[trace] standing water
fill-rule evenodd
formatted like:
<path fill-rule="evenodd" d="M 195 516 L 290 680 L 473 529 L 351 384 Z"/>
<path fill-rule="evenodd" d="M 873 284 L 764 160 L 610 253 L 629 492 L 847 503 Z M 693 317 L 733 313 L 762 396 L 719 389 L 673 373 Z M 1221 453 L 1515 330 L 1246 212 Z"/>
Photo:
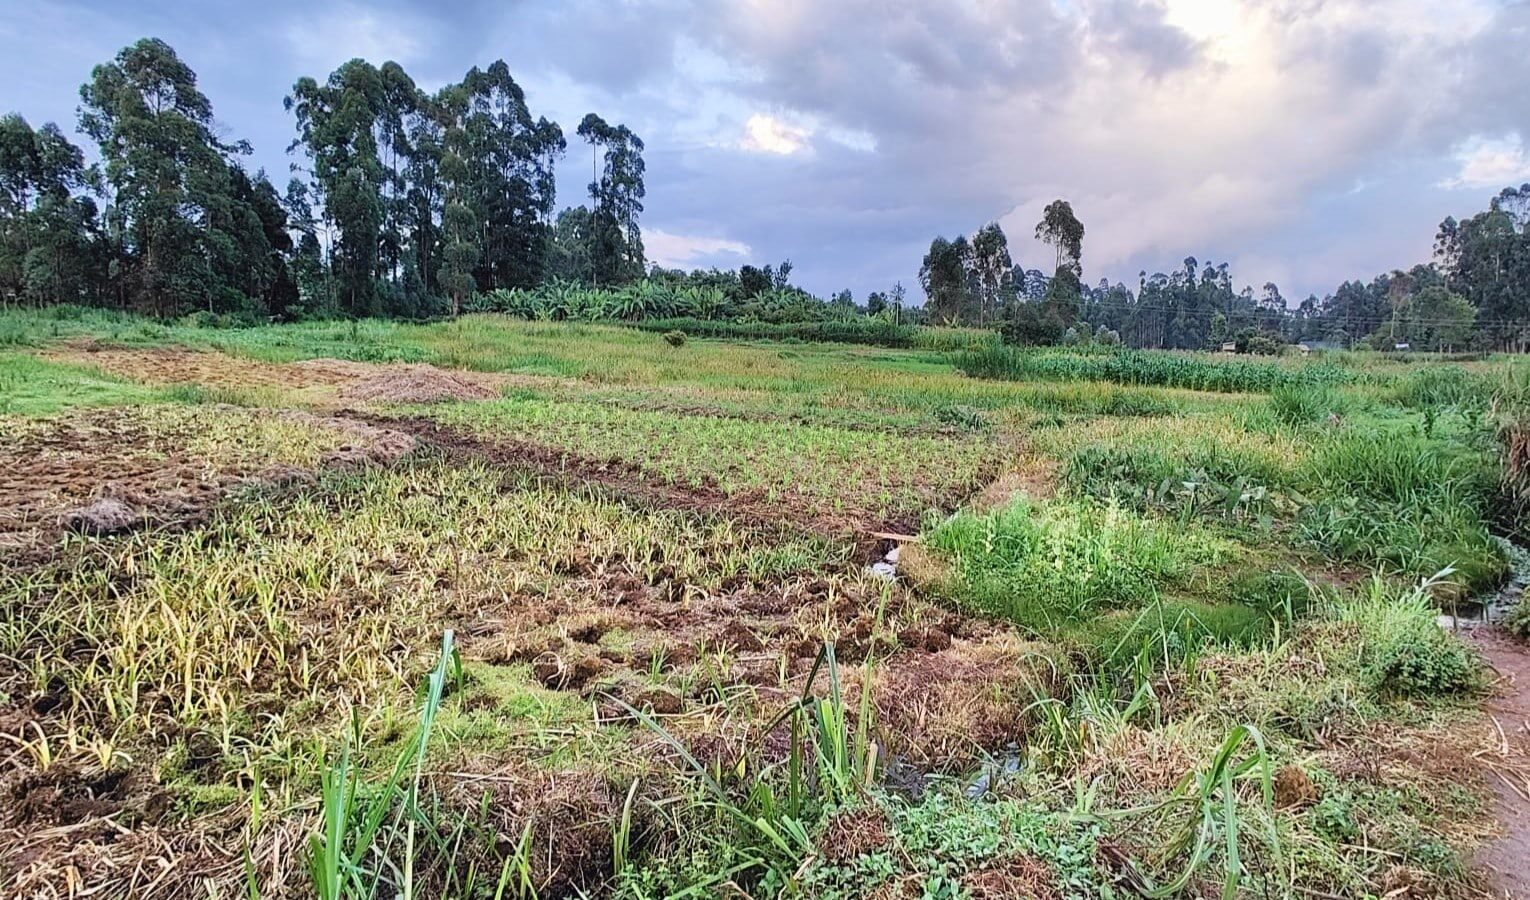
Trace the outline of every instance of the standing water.
<path fill-rule="evenodd" d="M 1510 579 L 1496 591 L 1481 594 L 1457 604 L 1453 612 L 1441 615 L 1438 620 L 1442 628 L 1452 629 L 1489 624 L 1498 624 L 1508 610 L 1522 601 L 1527 587 L 1530 587 L 1530 551 L 1506 539 L 1495 538 L 1503 548 L 1510 564 Z"/>

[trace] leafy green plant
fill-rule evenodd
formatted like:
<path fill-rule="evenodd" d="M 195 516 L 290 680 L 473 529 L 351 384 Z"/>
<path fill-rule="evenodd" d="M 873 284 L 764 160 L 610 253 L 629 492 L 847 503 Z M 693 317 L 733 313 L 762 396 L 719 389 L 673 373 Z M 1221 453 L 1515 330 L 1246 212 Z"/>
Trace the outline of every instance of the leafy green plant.
<path fill-rule="evenodd" d="M 1339 621 L 1352 623 L 1360 630 L 1363 671 L 1370 685 L 1379 692 L 1407 696 L 1434 696 L 1458 694 L 1480 686 L 1480 666 L 1474 654 L 1460 640 L 1437 626 L 1438 611 L 1432 600 L 1433 589 L 1455 573 L 1447 568 L 1413 587 L 1400 592 L 1381 578 L 1373 578 L 1364 591 L 1336 602 L 1335 616 Z"/>
<path fill-rule="evenodd" d="M 1188 575 L 1195 566 L 1217 560 L 1223 551 L 1215 540 L 1158 523 L 1117 507 L 1100 508 L 1084 503 L 1035 503 L 1021 499 L 988 514 L 958 513 L 926 534 L 927 544 L 949 563 L 952 575 L 943 588 L 962 603 L 1042 631 L 1093 616 L 1101 607 L 1133 606 L 1155 595 L 1158 589 Z"/>
<path fill-rule="evenodd" d="M 424 759 L 435 718 L 441 706 L 449 675 L 462 672 L 451 630 L 443 636 L 439 663 L 429 676 L 416 730 L 395 762 L 386 781 L 378 789 L 364 785 L 360 771 L 352 765 L 348 740 L 337 762 L 322 774 L 321 798 L 322 832 L 309 840 L 309 871 L 321 900 L 373 897 L 386 885 L 406 898 L 412 897 L 417 835 L 423 819 L 419 798 Z M 401 840 L 400 860 L 394 860 L 395 846 Z"/>

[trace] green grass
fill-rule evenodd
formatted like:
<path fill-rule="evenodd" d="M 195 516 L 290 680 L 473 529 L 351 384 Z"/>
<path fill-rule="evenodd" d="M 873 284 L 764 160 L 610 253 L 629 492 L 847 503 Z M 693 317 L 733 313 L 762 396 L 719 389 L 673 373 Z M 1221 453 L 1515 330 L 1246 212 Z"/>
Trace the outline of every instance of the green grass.
<path fill-rule="evenodd" d="M 0 415 L 37 416 L 53 414 L 73 407 L 110 406 L 153 402 L 163 398 L 155 389 L 101 373 L 88 367 L 48 361 L 26 353 L 0 350 Z"/>
<path fill-rule="evenodd" d="M 315 863 L 303 890 L 412 885 L 416 896 L 706 896 L 731 879 L 753 896 L 868 897 L 899 883 L 938 898 L 995 890 L 1081 898 L 1105 892 L 1380 897 L 1399 862 L 1433 895 L 1460 888 L 1474 790 L 1418 763 L 1439 753 L 1470 761 L 1480 675 L 1473 655 L 1434 623 L 1437 601 L 1492 585 L 1506 568 L 1488 519 L 1521 472 L 1497 465 L 1522 431 L 1525 370 L 1491 360 L 1441 366 L 1358 354 L 1256 362 L 1180 353 L 1021 352 L 986 345 L 986 336 L 919 329 L 908 347 L 696 337 L 676 346 L 637 328 L 476 315 L 445 323 L 311 323 L 226 330 L 63 308 L 0 314 L 0 367 L 9 437 L 48 437 L 75 418 L 48 416 L 75 406 L 125 406 L 110 417 L 136 464 L 172 454 L 217 464 L 315 466 L 335 441 L 259 409 L 291 402 L 279 390 L 153 389 L 29 355 L 63 339 L 90 338 L 133 346 L 175 344 L 279 363 L 313 357 L 418 362 L 521 375 L 501 400 L 407 409 L 482 435 L 637 470 L 630 493 L 425 454 L 380 471 L 328 476 L 282 494 L 249 494 L 185 530 L 66 542 L 56 563 L 0 571 L 0 697 L 57 704 L 13 740 L 7 766 L 143 773 L 171 792 L 181 816 L 216 816 L 224 844 L 248 842 L 256 886 L 292 890 L 291 858 Z M 928 764 L 956 774 L 982 750 L 999 758 L 977 802 L 962 796 L 978 772 L 906 800 L 885 785 L 913 738 L 885 723 L 955 720 L 1001 702 L 1019 718 L 1012 734 Z M 906 582 L 874 584 L 850 540 L 752 526 L 729 515 L 914 522 L 929 510 L 923 548 L 907 548 Z M 1033 498 L 943 513 L 992 472 L 1020 473 Z M 1304 772 L 1320 793 L 1287 807 L 1269 802 L 1271 770 Z M 600 675 L 566 690 L 536 662 L 602 660 Z M 646 487 L 716 488 L 733 501 L 708 514 Z M 805 670 L 798 644 L 824 639 L 857 661 Z M 768 649 L 749 651 L 716 634 L 723 623 L 754 628 Z M 643 692 L 661 689 L 676 702 L 665 714 L 636 714 Z M 1035 678 L 1012 679 L 994 656 L 1036 662 Z M 1333 575 L 1364 575 L 1358 590 L 1333 588 Z M 1345 755 L 1358 747 L 1377 775 Z"/>
<path fill-rule="evenodd" d="M 1119 350 L 1110 352 L 1082 353 L 1054 350 L 1026 350 L 994 345 L 962 355 L 957 362 L 960 368 L 972 376 L 1008 380 L 1080 380 L 1109 381 L 1128 385 L 1163 386 L 1222 392 L 1266 392 L 1283 387 L 1345 384 L 1353 378 L 1345 369 L 1323 363 L 1287 363 L 1222 360 L 1189 354 L 1160 351 Z"/>
<path fill-rule="evenodd" d="M 818 514 L 868 516 L 874 519 L 916 518 L 926 509 L 948 504 L 975 486 L 995 447 L 980 438 L 939 437 L 879 430 L 849 431 L 833 426 L 622 409 L 600 404 L 551 401 L 529 395 L 498 401 L 419 410 L 438 419 L 489 435 L 536 443 L 597 460 L 616 459 L 639 465 L 656 481 L 698 488 L 716 484 L 728 497 L 769 504 L 795 499 L 798 514 L 804 509 Z"/>
<path fill-rule="evenodd" d="M 1150 602 L 1165 588 L 1183 585 L 1198 569 L 1225 560 L 1231 547 L 1211 537 L 1174 528 L 1123 509 L 1082 504 L 1037 504 L 1022 500 L 986 514 L 959 513 L 927 534 L 929 546 L 948 560 L 952 572 L 945 588 L 959 602 L 1042 633 L 1087 620 L 1109 609 L 1136 608 Z"/>

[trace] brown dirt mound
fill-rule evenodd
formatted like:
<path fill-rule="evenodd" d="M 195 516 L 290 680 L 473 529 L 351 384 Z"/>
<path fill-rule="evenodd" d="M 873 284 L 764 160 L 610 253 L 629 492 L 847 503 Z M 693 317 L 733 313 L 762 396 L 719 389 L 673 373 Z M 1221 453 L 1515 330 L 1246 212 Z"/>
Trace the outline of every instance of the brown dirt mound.
<path fill-rule="evenodd" d="M 1000 632 L 982 641 L 955 640 L 942 652 L 922 652 L 922 648 L 893 657 L 877 674 L 879 683 L 875 694 L 879 723 L 897 743 L 890 749 L 917 767 L 928 769 L 959 769 L 986 750 L 1022 743 L 1029 723 L 1029 711 L 1037 697 L 1055 695 L 1067 663 L 1046 645 L 1025 642 L 1009 632 Z"/>
<path fill-rule="evenodd" d="M 432 403 L 452 401 L 494 399 L 499 394 L 491 387 L 426 364 L 387 367 L 342 388 L 340 394 L 343 399 L 354 401 L 390 403 Z"/>

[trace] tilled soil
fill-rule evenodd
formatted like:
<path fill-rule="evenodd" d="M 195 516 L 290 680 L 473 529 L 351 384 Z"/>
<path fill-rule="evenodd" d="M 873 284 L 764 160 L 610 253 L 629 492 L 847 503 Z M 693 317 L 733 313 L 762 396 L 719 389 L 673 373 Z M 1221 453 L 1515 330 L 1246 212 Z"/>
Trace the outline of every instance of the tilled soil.
<path fill-rule="evenodd" d="M 637 504 L 696 513 L 724 515 L 741 524 L 771 531 L 786 528 L 837 538 L 853 537 L 861 543 L 862 556 L 870 552 L 878 541 L 869 533 L 878 531 L 905 532 L 913 529 L 913 522 L 881 520 L 874 511 L 827 512 L 811 499 L 791 495 L 767 497 L 763 491 L 728 492 L 712 479 L 682 484 L 664 480 L 639 464 L 616 457 L 596 458 L 515 439 L 487 438 L 422 417 L 387 417 L 351 411 L 350 416 L 379 427 L 404 431 L 459 462 L 479 461 L 513 470 L 536 472 L 571 488 L 596 488 Z M 951 498 L 952 505 L 958 504 L 962 498 Z"/>
<path fill-rule="evenodd" d="M 291 363 L 276 363 L 178 347 L 129 348 L 92 342 L 70 344 L 46 354 L 47 358 L 98 368 L 114 375 L 149 384 L 164 385 L 191 384 L 228 390 L 277 389 L 288 393 L 289 403 L 328 407 L 343 403 L 430 403 L 454 400 L 474 400 L 495 398 L 508 385 L 545 383 L 549 380 L 517 375 L 444 370 L 428 364 L 371 363 L 325 358 L 309 359 Z"/>
<path fill-rule="evenodd" d="M 75 411 L 35 427 L 21 428 L 0 446 L 0 558 L 15 562 L 47 552 L 67 529 L 99 534 L 197 521 L 217 500 L 240 488 L 307 480 L 313 473 L 271 461 L 257 450 L 208 459 L 188 451 L 187 446 L 198 433 L 195 419 L 184 419 L 182 429 L 168 428 L 162 419 L 144 417 L 124 408 Z M 320 460 L 319 469 L 343 469 L 390 462 L 413 450 L 417 442 L 410 436 L 352 420 L 292 411 L 238 411 L 239 415 L 274 417 L 329 433 L 334 445 Z"/>

